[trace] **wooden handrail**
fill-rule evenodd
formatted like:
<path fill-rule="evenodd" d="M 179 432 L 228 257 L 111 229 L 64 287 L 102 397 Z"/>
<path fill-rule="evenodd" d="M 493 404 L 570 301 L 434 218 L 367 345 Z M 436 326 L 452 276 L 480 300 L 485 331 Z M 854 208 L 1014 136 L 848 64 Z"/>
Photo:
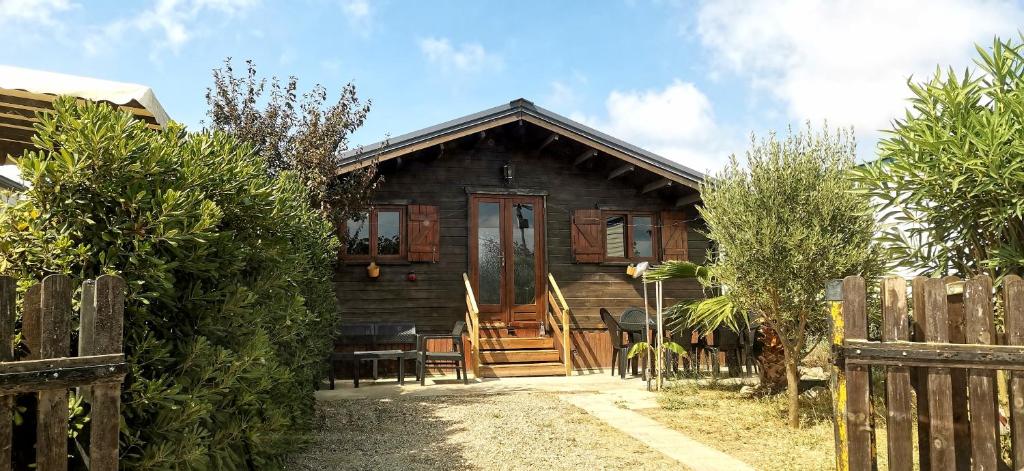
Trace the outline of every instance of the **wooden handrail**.
<path fill-rule="evenodd" d="M 572 349 L 569 320 L 570 309 L 564 298 L 556 281 L 552 274 L 548 273 L 548 277 L 550 290 L 548 294 L 549 304 L 555 313 L 560 318 L 551 324 L 556 334 L 561 334 L 562 357 L 566 372 L 566 376 L 572 376 L 573 364 L 571 353 Z M 560 332 L 555 328 L 560 321 L 561 327 Z"/>
<path fill-rule="evenodd" d="M 471 344 L 470 353 L 474 376 L 479 378 L 479 363 L 480 339 L 479 308 L 468 275 L 464 273 L 463 276 L 466 293 L 466 303 L 467 307 L 466 316 L 468 330 Z"/>

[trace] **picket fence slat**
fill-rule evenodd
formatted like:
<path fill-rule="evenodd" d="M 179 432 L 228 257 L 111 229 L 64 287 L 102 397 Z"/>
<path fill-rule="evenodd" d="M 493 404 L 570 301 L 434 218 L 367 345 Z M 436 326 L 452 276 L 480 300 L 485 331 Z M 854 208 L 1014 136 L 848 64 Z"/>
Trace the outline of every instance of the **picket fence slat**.
<path fill-rule="evenodd" d="M 120 410 L 120 381 L 113 383 L 103 383 L 92 385 L 91 390 L 93 413 L 91 418 L 93 427 L 90 445 L 91 469 L 95 471 L 116 471 L 118 467 L 118 437 Z M 95 294 L 93 298 L 96 306 L 88 312 L 95 318 L 91 321 L 94 328 L 89 351 L 95 354 L 122 354 L 122 347 L 125 283 L 122 278 L 105 275 L 98 278 L 94 285 Z"/>
<path fill-rule="evenodd" d="M 0 361 L 10 361 L 14 359 L 14 353 L 12 343 L 9 339 L 13 339 L 14 333 L 16 310 L 16 281 L 10 277 L 0 277 Z M 15 395 L 5 395 L 0 397 L 0 470 L 7 470 L 12 469 L 12 456 L 13 426 L 12 418 Z"/>
<path fill-rule="evenodd" d="M 912 391 L 910 379 L 910 368 L 896 366 L 887 368 L 886 375 L 887 423 L 887 441 L 888 459 L 891 471 L 910 471 L 913 467 Z M 909 322 L 907 308 L 907 286 L 904 279 L 896 277 L 884 280 L 881 287 L 883 322 L 882 341 L 909 341 Z"/>
<path fill-rule="evenodd" d="M 929 368 L 927 375 L 928 399 L 930 419 L 930 440 L 929 447 L 930 461 L 933 465 L 944 464 L 948 466 L 955 464 L 954 432 L 951 393 L 952 386 L 949 368 Z M 939 279 L 928 279 L 924 284 L 925 337 L 927 341 L 948 342 L 948 325 L 946 292 L 944 282 Z"/>
<path fill-rule="evenodd" d="M 971 438 L 971 433 L 969 425 L 968 410 L 967 370 L 960 368 L 949 368 L 951 389 L 950 389 L 953 424 L 953 440 L 952 445 L 956 455 L 955 470 L 960 471 L 971 471 L 971 449 L 969 445 Z M 946 293 L 948 337 L 948 342 L 952 344 L 968 344 L 965 333 L 964 295 L 962 280 L 954 276 L 947 276 L 942 279 Z M 952 289 L 955 285 L 961 289 Z"/>
<path fill-rule="evenodd" d="M 1004 280 L 1004 298 L 1006 341 L 1008 345 L 1024 346 L 1024 280 L 1015 275 L 1009 275 Z M 1011 452 L 1014 470 L 1024 469 L 1024 372 L 1011 372 L 1010 377 L 1010 417 L 1011 439 Z"/>
<path fill-rule="evenodd" d="M 874 459 L 872 416 L 870 397 L 870 366 L 846 364 L 845 371 L 848 398 L 847 405 L 847 432 L 849 439 L 849 470 L 869 470 Z M 847 277 L 843 282 L 843 313 L 846 339 L 867 339 L 867 324 L 864 281 L 861 277 Z"/>
<path fill-rule="evenodd" d="M 920 469 L 925 470 L 931 469 L 929 448 L 930 444 L 931 415 L 929 409 L 928 385 L 927 381 L 928 375 L 928 368 L 915 368 L 911 373 L 912 382 L 915 390 L 918 424 L 918 444 Z M 915 277 L 912 281 L 912 294 L 914 319 L 912 336 L 914 342 L 926 342 L 924 319 L 925 307 L 925 299 L 923 295 L 928 277 Z"/>
<path fill-rule="evenodd" d="M 996 370 L 971 369 L 969 373 L 970 445 L 975 469 L 981 471 L 996 471 L 1000 454 L 999 445 L 997 400 L 995 386 Z M 967 282 L 964 289 L 965 311 L 965 335 L 967 343 L 989 345 L 995 342 L 995 328 L 992 309 L 992 280 L 987 276 L 977 276 Z"/>

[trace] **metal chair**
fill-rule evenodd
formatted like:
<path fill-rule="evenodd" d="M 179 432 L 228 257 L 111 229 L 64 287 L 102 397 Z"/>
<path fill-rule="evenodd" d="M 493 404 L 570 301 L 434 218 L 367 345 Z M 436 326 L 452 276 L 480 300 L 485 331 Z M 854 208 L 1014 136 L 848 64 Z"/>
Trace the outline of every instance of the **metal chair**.
<path fill-rule="evenodd" d="M 600 313 L 602 320 L 605 324 L 610 338 L 612 350 L 612 360 L 611 375 L 614 376 L 616 365 L 618 366 L 621 378 L 625 380 L 628 350 L 633 343 L 623 343 L 623 331 L 619 324 L 606 308 L 601 308 Z"/>
<path fill-rule="evenodd" d="M 462 344 L 462 335 L 466 330 L 466 325 L 464 321 L 458 321 L 450 334 L 418 335 L 417 343 L 418 347 L 417 364 L 417 375 L 421 385 L 425 385 L 426 368 L 429 362 L 454 363 L 456 370 L 456 379 L 462 379 L 464 384 L 468 384 L 468 376 L 466 370 L 467 361 Z M 432 352 L 427 349 L 427 341 L 433 339 L 452 339 L 452 352 Z"/>

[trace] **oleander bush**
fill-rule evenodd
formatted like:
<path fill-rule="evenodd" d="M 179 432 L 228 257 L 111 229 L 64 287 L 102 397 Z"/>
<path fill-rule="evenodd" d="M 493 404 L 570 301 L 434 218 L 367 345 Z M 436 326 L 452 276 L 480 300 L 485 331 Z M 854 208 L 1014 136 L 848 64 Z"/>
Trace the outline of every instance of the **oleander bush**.
<path fill-rule="evenodd" d="M 22 288 L 47 274 L 64 273 L 79 281 L 110 272 L 126 278 L 129 287 L 124 334 L 129 371 L 122 393 L 121 464 L 124 469 L 228 469 L 277 467 L 281 456 L 302 443 L 313 419 L 313 393 L 334 328 L 334 296 L 330 281 L 337 244 L 329 223 L 310 206 L 308 190 L 294 174 L 268 175 L 266 163 L 251 147 L 222 132 L 189 132 L 174 123 L 164 130 L 150 129 L 124 112 L 103 105 L 62 98 L 55 102 L 55 112 L 41 117 L 34 142 L 36 149 L 25 154 L 17 164 L 31 186 L 16 205 L 0 209 L 0 273 L 20 277 Z M 73 440 L 87 439 L 88 425 L 82 436 L 69 439 L 69 453 L 80 453 Z"/>

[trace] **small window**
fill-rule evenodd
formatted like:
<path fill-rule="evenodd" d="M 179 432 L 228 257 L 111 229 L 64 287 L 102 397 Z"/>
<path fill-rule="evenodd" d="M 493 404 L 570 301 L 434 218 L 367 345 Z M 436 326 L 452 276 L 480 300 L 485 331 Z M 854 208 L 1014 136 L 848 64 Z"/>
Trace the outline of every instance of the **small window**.
<path fill-rule="evenodd" d="M 604 213 L 605 231 L 605 261 L 612 262 L 639 261 L 654 261 L 657 256 L 656 252 L 657 244 L 655 220 L 652 213 L 628 212 L 624 213 Z"/>
<path fill-rule="evenodd" d="M 372 208 L 367 212 L 358 215 L 348 220 L 345 229 L 342 233 L 346 235 L 344 258 L 348 260 L 373 260 L 382 261 L 403 259 L 405 254 L 404 225 L 405 220 L 403 207 L 380 206 Z"/>

